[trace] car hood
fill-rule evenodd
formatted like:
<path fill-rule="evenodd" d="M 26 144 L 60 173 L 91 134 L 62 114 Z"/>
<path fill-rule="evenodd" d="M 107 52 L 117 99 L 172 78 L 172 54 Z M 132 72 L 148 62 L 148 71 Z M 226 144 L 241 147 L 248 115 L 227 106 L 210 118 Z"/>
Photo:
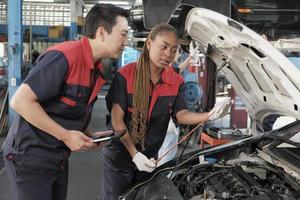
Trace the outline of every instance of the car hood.
<path fill-rule="evenodd" d="M 266 115 L 275 113 L 294 117 L 300 120 L 300 72 L 285 56 L 272 46 L 269 42 L 253 31 L 245 26 L 223 15 L 207 9 L 201 8 L 194 8 L 189 13 L 186 19 L 185 30 L 192 39 L 197 41 L 209 50 L 208 54 L 225 75 L 232 85 L 238 95 L 246 105 L 250 117 L 261 122 Z"/>

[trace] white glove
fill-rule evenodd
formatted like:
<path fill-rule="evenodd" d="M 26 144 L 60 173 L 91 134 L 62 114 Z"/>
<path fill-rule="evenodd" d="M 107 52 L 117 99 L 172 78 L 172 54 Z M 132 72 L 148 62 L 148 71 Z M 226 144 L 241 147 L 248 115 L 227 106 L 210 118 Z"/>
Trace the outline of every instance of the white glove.
<path fill-rule="evenodd" d="M 233 102 L 229 99 L 231 98 L 227 98 L 221 101 L 216 103 L 214 107 L 209 113 L 209 120 L 215 120 L 219 118 L 223 118 L 221 117 L 225 116 L 229 109 L 232 103 Z"/>
<path fill-rule="evenodd" d="M 196 66 L 201 66 L 201 61 L 200 56 L 199 45 L 196 41 L 192 41 L 191 43 L 190 41 L 189 52 L 190 54 L 188 55 L 192 58 L 191 62 L 191 65 Z"/>
<path fill-rule="evenodd" d="M 189 49 L 189 53 L 192 58 L 195 59 L 198 53 L 198 47 L 196 43 L 192 41 L 191 43 L 190 41 Z"/>
<path fill-rule="evenodd" d="M 156 168 L 156 165 L 154 160 L 152 157 L 150 160 L 143 154 L 139 152 L 137 152 L 133 158 L 132 160 L 135 164 L 137 167 L 139 171 L 145 171 L 150 173 L 151 172 Z"/>

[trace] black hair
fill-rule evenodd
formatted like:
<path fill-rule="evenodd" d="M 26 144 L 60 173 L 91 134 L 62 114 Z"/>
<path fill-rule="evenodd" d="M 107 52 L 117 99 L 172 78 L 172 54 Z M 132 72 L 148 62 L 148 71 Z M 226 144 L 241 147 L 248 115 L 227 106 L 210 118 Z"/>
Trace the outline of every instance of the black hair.
<path fill-rule="evenodd" d="M 101 26 L 103 26 L 105 30 L 109 33 L 113 32 L 112 31 L 113 26 L 117 23 L 116 19 L 118 16 L 125 17 L 127 20 L 129 16 L 129 11 L 124 9 L 120 7 L 115 6 L 111 4 L 102 4 L 96 3 L 91 9 L 88 13 L 85 20 L 85 35 L 90 38 L 93 39 L 95 38 L 96 30 Z"/>

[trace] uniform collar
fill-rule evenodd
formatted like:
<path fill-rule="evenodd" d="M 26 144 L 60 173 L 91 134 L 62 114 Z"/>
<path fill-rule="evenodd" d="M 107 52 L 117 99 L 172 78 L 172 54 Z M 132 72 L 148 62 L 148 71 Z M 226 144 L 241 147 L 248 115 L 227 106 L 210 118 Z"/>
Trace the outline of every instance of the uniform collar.
<path fill-rule="evenodd" d="M 171 73 L 173 73 L 172 69 L 168 66 L 164 68 L 161 74 L 161 76 L 159 82 L 164 83 L 170 84 L 173 85 L 175 83 L 173 79 L 174 79 L 173 74 Z"/>
<path fill-rule="evenodd" d="M 82 47 L 83 51 L 83 53 L 85 64 L 86 65 L 88 69 L 94 69 L 94 68 L 96 65 L 98 69 L 99 68 L 102 72 L 102 63 L 100 61 L 96 63 L 94 63 L 93 58 L 92 50 L 90 44 L 90 43 L 87 37 L 83 37 L 81 40 Z"/>

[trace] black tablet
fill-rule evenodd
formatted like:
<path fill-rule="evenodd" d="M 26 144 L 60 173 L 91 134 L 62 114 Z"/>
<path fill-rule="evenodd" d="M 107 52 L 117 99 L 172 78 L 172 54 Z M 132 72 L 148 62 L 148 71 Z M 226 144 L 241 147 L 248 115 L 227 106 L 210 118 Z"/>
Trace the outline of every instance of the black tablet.
<path fill-rule="evenodd" d="M 92 136 L 93 142 L 96 143 L 106 141 L 113 139 L 118 139 L 123 136 L 126 132 L 128 130 L 117 131 L 115 132 L 111 130 L 107 131 L 98 132 L 99 136 L 96 135 Z M 104 134 L 106 135 L 101 135 Z"/>

